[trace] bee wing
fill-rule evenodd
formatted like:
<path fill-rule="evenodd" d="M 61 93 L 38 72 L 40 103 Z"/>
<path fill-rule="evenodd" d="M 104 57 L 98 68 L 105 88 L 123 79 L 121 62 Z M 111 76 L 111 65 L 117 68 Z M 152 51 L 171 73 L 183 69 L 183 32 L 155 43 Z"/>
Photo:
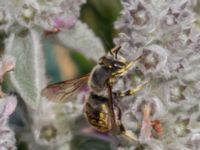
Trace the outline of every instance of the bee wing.
<path fill-rule="evenodd" d="M 41 95 L 47 98 L 48 100 L 56 102 L 64 102 L 68 101 L 78 94 L 79 91 L 80 93 L 80 90 L 86 86 L 87 86 L 89 75 L 89 74 L 87 75 L 76 79 L 68 80 L 61 82 L 49 85 L 45 88 L 42 90 Z"/>
<path fill-rule="evenodd" d="M 116 115 L 114 111 L 114 104 L 112 94 L 112 86 L 111 85 L 107 83 L 108 93 L 109 98 L 108 101 L 108 108 L 111 121 L 112 131 L 116 132 L 115 131 L 117 130 L 117 126 L 116 122 L 115 118 L 116 119 L 115 115 Z M 121 117 L 120 115 L 119 117 Z"/>

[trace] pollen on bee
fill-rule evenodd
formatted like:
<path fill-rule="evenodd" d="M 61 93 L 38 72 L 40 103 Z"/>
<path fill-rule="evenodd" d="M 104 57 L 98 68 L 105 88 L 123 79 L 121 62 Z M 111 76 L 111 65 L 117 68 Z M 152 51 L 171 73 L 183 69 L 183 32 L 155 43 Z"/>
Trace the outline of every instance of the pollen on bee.
<path fill-rule="evenodd" d="M 91 120 L 91 123 L 96 124 L 97 123 L 96 120 L 92 119 L 94 120 Z"/>
<path fill-rule="evenodd" d="M 105 119 L 103 118 L 105 118 L 105 114 L 103 113 L 99 113 L 99 118 Z"/>
<path fill-rule="evenodd" d="M 101 125 L 103 125 L 103 121 L 99 121 L 97 122 Z"/>
<path fill-rule="evenodd" d="M 101 105 L 102 109 L 103 110 L 107 110 L 107 106 L 104 104 Z"/>

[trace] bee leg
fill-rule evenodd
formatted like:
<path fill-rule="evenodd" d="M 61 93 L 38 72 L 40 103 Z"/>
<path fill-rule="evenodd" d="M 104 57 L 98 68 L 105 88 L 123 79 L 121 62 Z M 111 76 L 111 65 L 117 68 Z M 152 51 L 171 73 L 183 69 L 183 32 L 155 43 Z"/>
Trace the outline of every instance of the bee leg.
<path fill-rule="evenodd" d="M 149 81 L 150 80 L 147 80 L 145 81 L 133 88 L 129 89 L 125 91 L 119 91 L 114 93 L 114 96 L 119 97 L 121 97 L 133 95 L 135 94 L 143 88 Z"/>
<path fill-rule="evenodd" d="M 109 83 L 107 83 L 108 95 L 109 97 L 108 102 L 108 106 L 109 114 L 111 118 L 111 120 L 112 130 L 115 131 L 116 130 L 116 126 L 115 117 L 116 119 L 115 115 L 114 108 L 113 98 L 112 95 L 113 97 L 112 92 L 112 85 Z"/>
<path fill-rule="evenodd" d="M 138 138 L 136 134 L 135 134 L 130 130 L 125 129 L 124 125 L 122 123 L 120 126 L 120 134 L 126 138 L 131 141 L 138 141 Z"/>
<path fill-rule="evenodd" d="M 130 130 L 127 130 L 124 126 L 121 120 L 121 112 L 120 108 L 116 105 L 115 105 L 114 109 L 115 107 L 116 119 L 115 117 L 116 121 L 115 120 L 116 124 L 117 128 L 118 126 L 118 130 L 119 134 L 123 136 L 127 139 L 131 141 L 135 141 L 134 142 L 138 141 L 138 139 L 136 135 Z"/>
<path fill-rule="evenodd" d="M 114 56 L 115 59 L 119 58 L 117 57 L 118 55 L 119 50 L 120 52 L 121 46 L 117 46 L 115 47 L 112 49 L 111 49 L 110 53 L 113 57 Z M 125 63 L 126 65 L 127 61 L 123 56 L 120 56 L 119 61 L 121 63 Z"/>
<path fill-rule="evenodd" d="M 143 56 L 139 56 L 139 57 L 134 60 L 135 61 L 127 62 L 127 61 L 123 63 L 126 63 L 126 65 L 125 69 L 127 70 L 135 66 L 137 66 L 135 65 L 143 59 Z M 124 59 L 125 59 L 125 58 L 124 57 Z"/>
<path fill-rule="evenodd" d="M 118 76 L 119 77 L 124 75 L 127 71 L 128 70 L 131 68 L 135 67 L 137 63 L 143 59 L 142 56 L 137 58 L 136 60 L 128 62 L 124 57 L 120 56 L 120 60 L 116 61 L 120 64 L 120 63 L 123 64 L 120 69 L 115 72 L 114 71 L 112 75 L 114 76 Z"/>

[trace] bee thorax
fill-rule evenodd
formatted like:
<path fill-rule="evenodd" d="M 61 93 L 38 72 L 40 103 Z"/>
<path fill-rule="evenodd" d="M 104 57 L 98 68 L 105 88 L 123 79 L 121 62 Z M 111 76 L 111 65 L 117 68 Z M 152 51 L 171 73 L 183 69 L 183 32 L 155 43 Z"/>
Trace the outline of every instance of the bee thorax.
<path fill-rule="evenodd" d="M 108 80 L 111 75 L 111 71 L 107 68 L 99 65 L 97 65 L 93 70 L 91 73 L 89 80 L 89 86 L 91 90 L 97 94 L 99 94 L 103 92 L 104 92 L 106 87 L 105 87 Z"/>

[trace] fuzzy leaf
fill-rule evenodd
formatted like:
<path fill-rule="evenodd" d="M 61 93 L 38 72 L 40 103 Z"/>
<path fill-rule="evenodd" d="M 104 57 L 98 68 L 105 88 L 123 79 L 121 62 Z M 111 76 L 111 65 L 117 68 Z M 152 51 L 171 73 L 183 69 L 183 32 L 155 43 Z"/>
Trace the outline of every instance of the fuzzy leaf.
<path fill-rule="evenodd" d="M 101 42 L 87 26 L 87 25 L 79 21 L 77 21 L 74 27 L 71 28 L 57 34 L 57 38 L 59 43 L 65 47 L 68 48 L 74 49 L 82 53 L 87 57 L 96 61 L 102 56 L 105 54 L 104 48 Z"/>
<path fill-rule="evenodd" d="M 40 100 L 40 92 L 41 90 L 44 86 L 45 81 L 43 55 L 40 43 L 40 37 L 38 33 L 34 30 L 30 30 L 30 31 L 26 36 L 22 37 L 20 37 L 14 34 L 11 34 L 9 38 L 6 41 L 6 53 L 16 58 L 16 66 L 14 70 L 10 73 L 10 77 L 12 82 L 24 100 L 31 108 L 35 108 L 37 107 Z"/>

